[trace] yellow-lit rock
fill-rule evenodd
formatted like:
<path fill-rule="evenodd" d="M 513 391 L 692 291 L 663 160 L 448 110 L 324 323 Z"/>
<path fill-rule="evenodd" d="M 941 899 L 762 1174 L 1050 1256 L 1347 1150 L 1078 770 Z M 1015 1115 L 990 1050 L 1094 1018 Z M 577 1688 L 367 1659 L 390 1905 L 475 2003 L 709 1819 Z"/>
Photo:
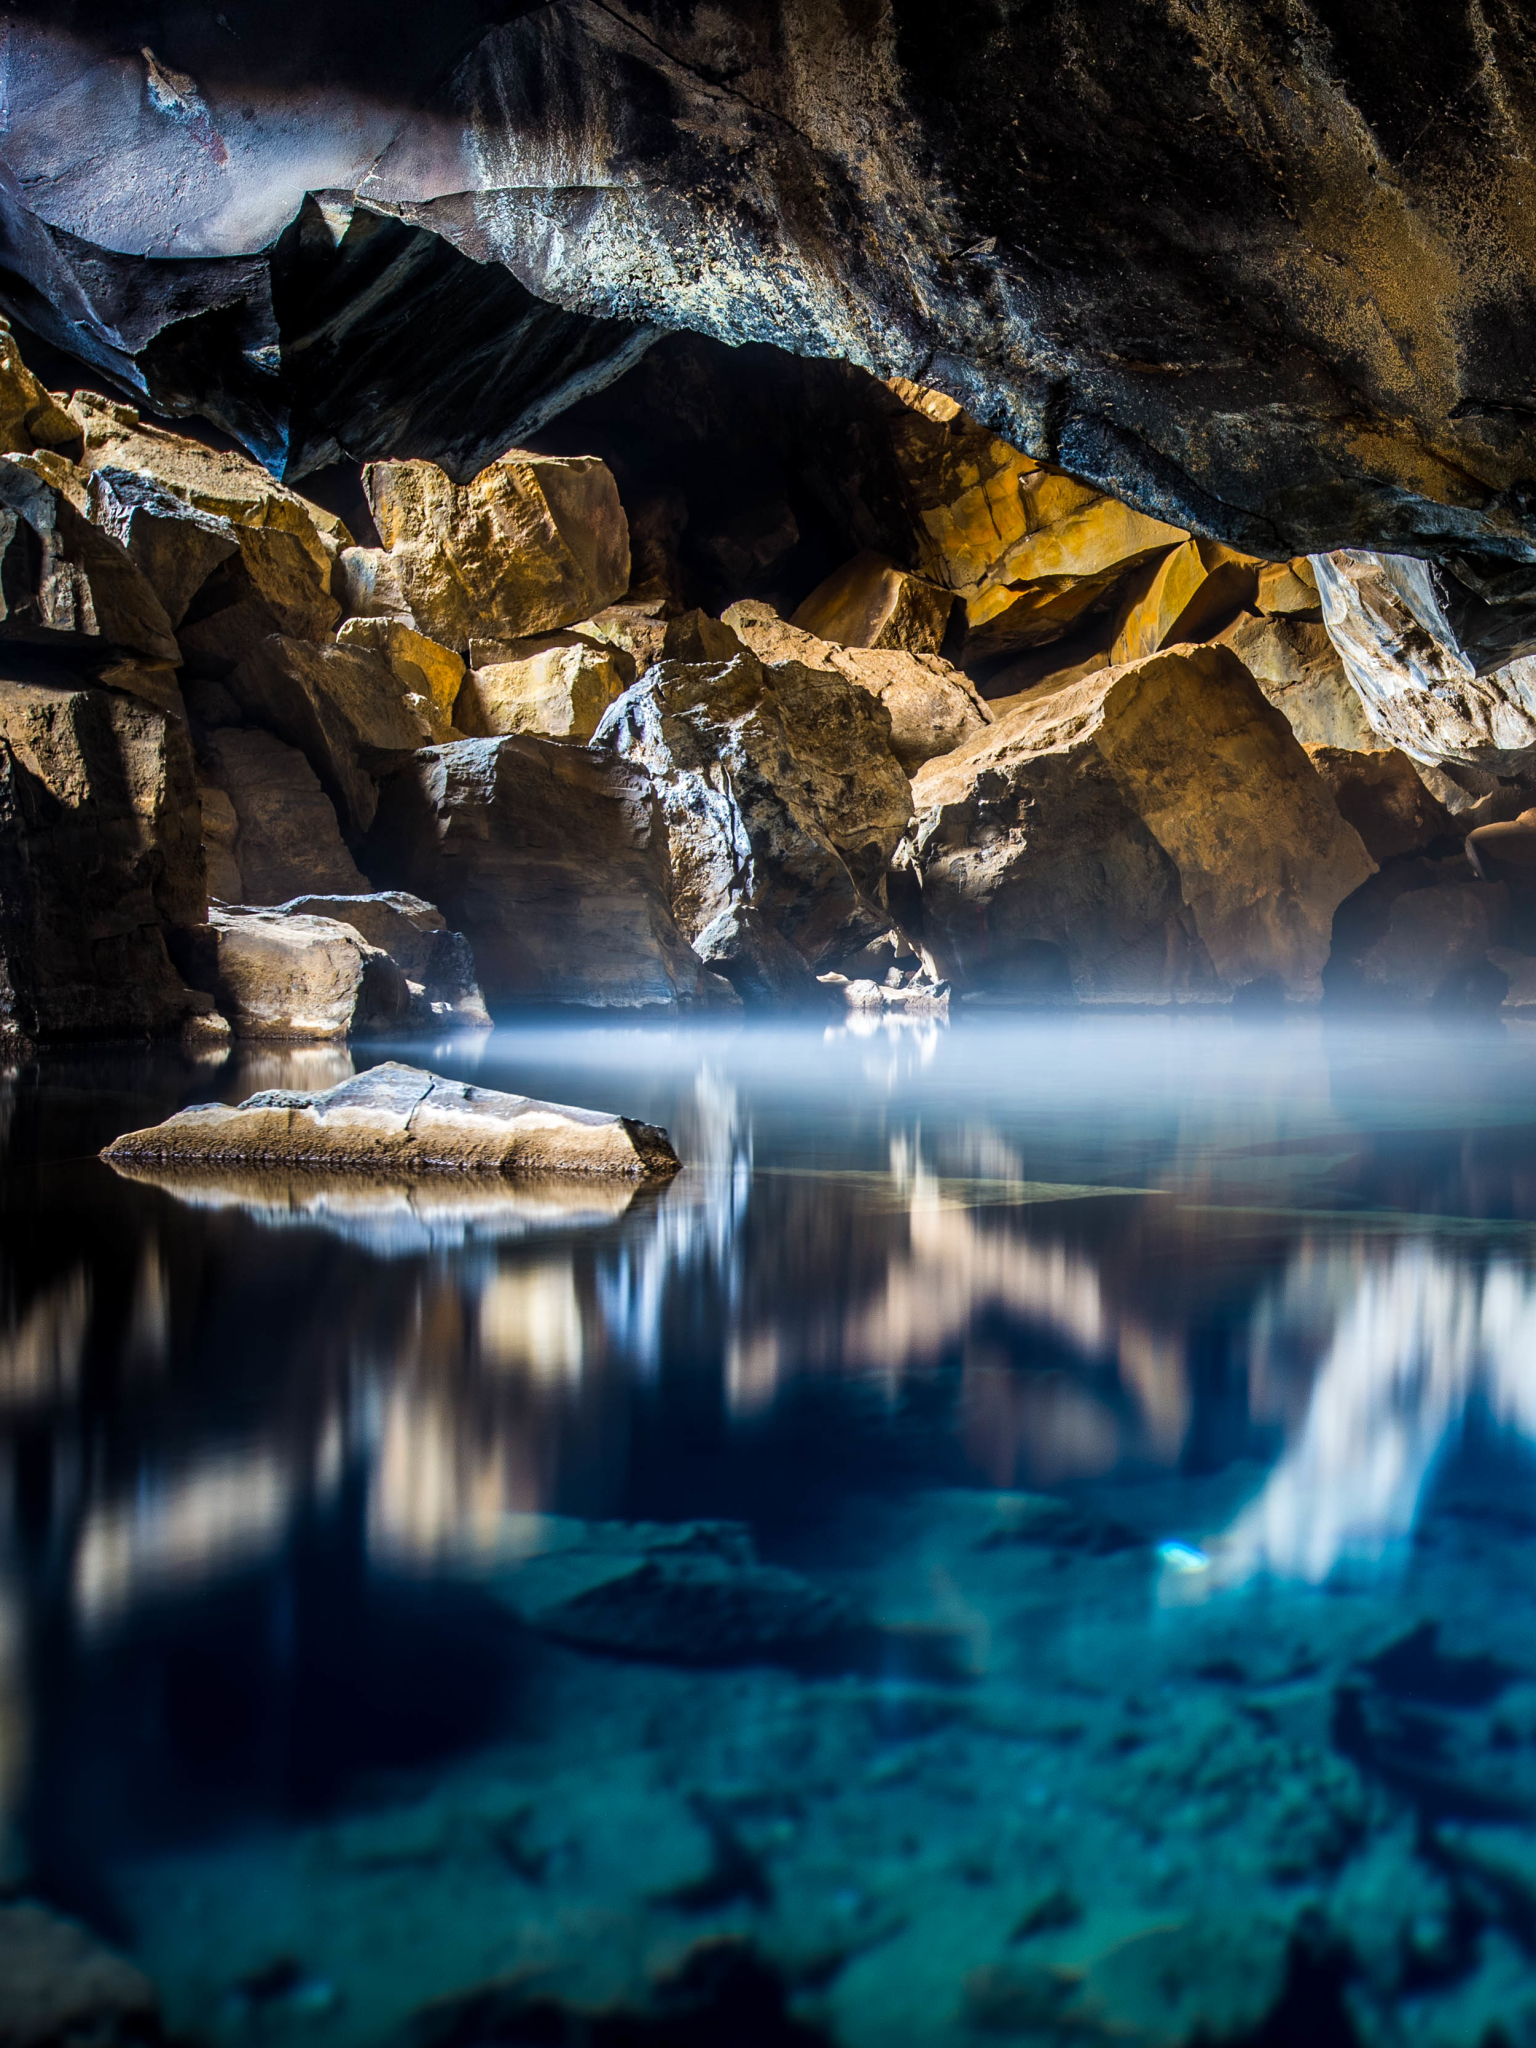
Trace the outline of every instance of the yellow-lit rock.
<path fill-rule="evenodd" d="M 1292 616 L 1265 616 L 1245 611 L 1213 637 L 1232 648 L 1254 676 L 1267 698 L 1285 715 L 1303 744 L 1349 749 L 1375 749 L 1382 746 L 1323 624 Z"/>
<path fill-rule="evenodd" d="M 812 592 L 794 613 L 792 623 L 822 640 L 849 647 L 937 653 L 942 643 L 953 602 L 952 593 L 900 569 L 886 557 L 866 549 L 836 571 Z"/>
<path fill-rule="evenodd" d="M 0 452 L 26 453 L 40 447 L 58 448 L 67 454 L 77 453 L 80 437 L 80 426 L 27 368 L 8 322 L 0 318 Z"/>
<path fill-rule="evenodd" d="M 1300 556 L 1287 563 L 1267 563 L 1259 571 L 1256 604 L 1258 610 L 1267 616 L 1321 618 L 1321 600 L 1308 557 Z"/>
<path fill-rule="evenodd" d="M 1253 601 L 1260 563 L 1218 543 L 1193 536 L 1133 579 L 1123 606 L 1110 656 L 1113 663 L 1129 662 L 1179 642 L 1200 640 L 1234 611 Z"/>
<path fill-rule="evenodd" d="M 1217 996 L 1258 978 L 1275 977 L 1293 996 L 1317 997 L 1335 909 L 1373 870 L 1373 863 L 1287 725 L 1229 649 L 1184 646 L 1035 695 L 954 753 L 926 765 L 914 780 L 926 939 L 944 973 L 972 986 L 1105 1000 Z"/>
<path fill-rule="evenodd" d="M 471 643 L 473 662 L 460 691 L 457 716 L 461 731 L 476 738 L 521 733 L 584 741 L 592 736 L 606 711 L 633 679 L 633 667 L 613 645 L 568 631 L 506 643 Z"/>
<path fill-rule="evenodd" d="M 424 736 L 436 744 L 463 736 L 454 723 L 454 708 L 465 674 L 465 661 L 454 652 L 397 620 L 383 617 L 354 618 L 346 620 L 336 635 L 338 646 L 362 648 L 381 657 L 388 663 L 412 710 L 421 720 Z"/>
<path fill-rule="evenodd" d="M 364 470 L 364 485 L 396 585 L 418 630 L 460 651 L 472 637 L 519 638 L 569 627 L 622 597 L 629 583 L 628 527 L 612 474 L 597 457 L 553 458 L 513 451 L 459 487 L 434 463 L 421 460 L 376 462 Z"/>

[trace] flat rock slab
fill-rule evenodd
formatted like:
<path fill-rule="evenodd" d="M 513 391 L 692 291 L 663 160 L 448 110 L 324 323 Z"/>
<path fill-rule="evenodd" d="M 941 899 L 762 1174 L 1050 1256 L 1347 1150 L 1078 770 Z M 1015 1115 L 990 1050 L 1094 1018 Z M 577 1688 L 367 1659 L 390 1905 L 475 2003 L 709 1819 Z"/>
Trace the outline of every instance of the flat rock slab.
<path fill-rule="evenodd" d="M 474 1087 L 391 1061 L 319 1093 L 270 1089 L 236 1106 L 201 1105 L 177 1113 L 158 1126 L 119 1137 L 100 1155 L 110 1163 L 239 1164 L 416 1173 L 469 1172 L 511 1175 L 578 1173 L 637 1179 L 664 1178 L 681 1166 L 664 1130 L 631 1119 Z"/>

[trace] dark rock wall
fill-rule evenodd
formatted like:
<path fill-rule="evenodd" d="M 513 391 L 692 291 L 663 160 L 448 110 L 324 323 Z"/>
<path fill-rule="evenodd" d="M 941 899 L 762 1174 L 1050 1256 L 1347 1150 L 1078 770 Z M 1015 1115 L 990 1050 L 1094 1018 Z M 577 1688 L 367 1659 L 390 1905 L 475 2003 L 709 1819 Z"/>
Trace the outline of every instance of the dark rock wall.
<path fill-rule="evenodd" d="M 1351 543 L 1528 562 L 1536 555 L 1531 190 L 1536 24 L 1509 0 L 955 0 L 736 0 L 567 0 L 553 5 L 370 10 L 367 28 L 332 4 L 122 7 L 31 1 L 11 11 L 5 53 L 5 264 L 11 310 L 168 407 L 200 406 L 275 462 L 313 460 L 326 441 L 357 454 L 361 419 L 432 404 L 406 428 L 412 449 L 461 464 L 562 397 L 561 350 L 582 390 L 621 370 L 657 326 L 836 357 L 943 388 L 1016 445 L 1170 519 L 1273 557 Z M 433 256 L 379 318 L 378 374 L 326 369 L 326 345 L 351 291 L 345 248 L 315 314 L 284 324 L 275 250 L 310 192 L 346 196 L 439 237 L 479 270 L 444 282 Z M 507 298 L 507 273 L 526 296 L 505 326 L 517 345 L 493 363 L 467 281 Z"/>

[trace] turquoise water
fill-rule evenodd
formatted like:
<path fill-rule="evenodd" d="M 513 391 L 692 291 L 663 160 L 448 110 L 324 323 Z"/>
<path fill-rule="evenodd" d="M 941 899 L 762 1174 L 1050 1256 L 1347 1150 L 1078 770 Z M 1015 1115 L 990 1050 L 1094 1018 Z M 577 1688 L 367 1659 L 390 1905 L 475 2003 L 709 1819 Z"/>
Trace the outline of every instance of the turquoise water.
<path fill-rule="evenodd" d="M 341 1079 L 346 1055 L 279 1052 L 202 1066 L 165 1053 L 57 1055 L 5 1079 L 0 1217 L 0 1812 L 9 1877 L 89 1920 L 153 1974 L 175 2034 L 215 2044 L 597 2044 L 1357 2043 L 1514 2048 L 1536 2040 L 1536 1039 L 1522 1032 L 1235 1024 L 1226 1018 L 996 1019 L 902 1030 L 529 1024 L 480 1041 L 358 1050 L 666 1123 L 687 1166 L 665 1191 L 420 1189 L 233 1180 L 181 1190 L 113 1174 L 95 1149 L 183 1103 Z"/>

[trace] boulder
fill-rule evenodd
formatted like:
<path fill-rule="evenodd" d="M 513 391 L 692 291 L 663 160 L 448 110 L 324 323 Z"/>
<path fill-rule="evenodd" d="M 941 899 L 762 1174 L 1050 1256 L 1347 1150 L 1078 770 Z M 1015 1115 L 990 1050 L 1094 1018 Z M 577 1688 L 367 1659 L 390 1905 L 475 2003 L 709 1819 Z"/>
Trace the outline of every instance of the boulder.
<path fill-rule="evenodd" d="M 667 1178 L 681 1165 L 664 1130 L 619 1115 L 557 1105 L 444 1079 L 423 1070 L 388 1061 L 319 1094 L 277 1090 L 256 1094 L 236 1107 L 214 1104 L 185 1110 L 150 1129 L 124 1134 L 101 1154 L 110 1161 L 265 1165 L 377 1170 L 390 1174 L 473 1172 L 518 1176 L 543 1173 L 592 1174 L 628 1179 Z"/>
<path fill-rule="evenodd" d="M 185 723 L 187 716 L 187 709 L 175 666 L 170 663 L 133 655 L 116 658 L 95 669 L 94 680 L 103 687 L 120 690 Z"/>
<path fill-rule="evenodd" d="M 622 596 L 629 584 L 628 530 L 611 472 L 596 457 L 547 458 L 514 450 L 460 487 L 431 461 L 374 462 L 364 470 L 364 488 L 397 585 L 415 626 L 444 644 L 462 651 L 471 637 L 518 638 L 571 626 Z"/>
<path fill-rule="evenodd" d="M 1254 606 L 1262 615 L 1273 617 L 1298 617 L 1313 621 L 1321 621 L 1321 601 L 1314 572 L 1307 556 L 1298 556 L 1288 562 L 1266 563 L 1259 570 Z"/>
<path fill-rule="evenodd" d="M 667 838 L 654 787 L 644 771 L 597 751 L 524 735 L 456 743 L 422 751 L 381 786 L 379 811 L 365 857 L 376 878 L 436 903 L 471 943 L 485 996 L 492 1006 L 528 1002 L 674 1008 L 717 999 L 721 988 L 681 937 L 668 902 Z"/>
<path fill-rule="evenodd" d="M 0 681 L 0 948 L 11 993 L 12 1028 L 34 1037 L 137 1035 L 174 1030 L 205 1005 L 182 984 L 166 951 L 165 926 L 199 921 L 206 907 L 195 768 L 186 726 L 134 699 L 61 676 L 56 683 Z"/>
<path fill-rule="evenodd" d="M 585 741 L 594 734 L 606 710 L 634 679 L 634 664 L 620 648 L 576 632 L 559 632 L 503 643 L 471 641 L 471 666 L 460 694 L 458 720 L 464 734 L 481 738 L 521 732 Z"/>
<path fill-rule="evenodd" d="M 1536 762 L 1536 658 L 1519 654 L 1498 667 L 1475 646 L 1448 614 L 1449 593 L 1432 565 L 1417 558 L 1345 549 L 1312 558 L 1327 630 L 1378 740 L 1426 763 L 1462 762 L 1494 774 L 1517 773 Z"/>
<path fill-rule="evenodd" d="M 1244 612 L 1213 637 L 1231 648 L 1254 676 L 1265 696 L 1284 714 L 1302 744 L 1347 749 L 1376 750 L 1382 744 L 1324 626 L 1319 621 Z"/>
<path fill-rule="evenodd" d="M 1118 617 L 1116 637 L 1110 649 L 1110 664 L 1129 662 L 1173 644 L 1204 639 L 1233 613 L 1254 601 L 1261 565 L 1256 559 L 1207 539 L 1193 536 L 1132 577 Z"/>
<path fill-rule="evenodd" d="M 338 647 L 362 650 L 387 661 L 406 702 L 430 743 L 441 743 L 465 736 L 454 725 L 455 706 L 466 671 L 462 657 L 396 619 L 381 617 L 354 617 L 346 619 L 336 636 Z"/>
<path fill-rule="evenodd" d="M 341 839 L 335 809 L 302 753 L 264 731 L 222 727 L 209 733 L 203 745 L 207 769 L 233 814 L 235 835 L 227 850 L 237 872 L 233 898 L 210 877 L 210 892 L 229 901 L 274 906 L 300 893 L 366 894 L 368 885 Z M 220 868 L 226 886 L 232 877 Z"/>
<path fill-rule="evenodd" d="M 1371 858 L 1380 865 L 1405 854 L 1424 851 L 1439 840 L 1458 833 L 1448 810 L 1426 787 L 1415 764 L 1402 752 L 1392 749 L 1358 750 L 1325 746 L 1308 746 L 1305 751 L 1334 795 L 1342 817 L 1355 829 Z"/>
<path fill-rule="evenodd" d="M 86 509 L 87 477 L 55 453 L 0 457 L 0 637 L 67 646 L 119 647 L 174 664 L 181 659 L 170 621 L 157 595 L 119 540 L 91 522 Z"/>
<path fill-rule="evenodd" d="M 1187 532 L 1054 473 L 1038 469 L 1024 479 L 1028 532 L 1008 552 L 987 584 L 967 600 L 964 657 L 968 665 L 1000 659 L 1059 637 L 1097 605 L 1106 604 L 1125 573 L 1187 540 Z"/>
<path fill-rule="evenodd" d="M 388 662 L 363 648 L 336 646 L 320 647 L 279 634 L 258 641 L 225 680 L 225 687 L 247 717 L 301 749 L 350 830 L 365 831 L 373 819 L 377 795 L 374 774 L 392 769 L 421 743 L 421 732 Z"/>
<path fill-rule="evenodd" d="M 746 651 L 720 664 L 661 661 L 612 707 L 597 738 L 650 772 L 662 797 L 671 851 L 673 908 L 685 937 L 701 936 L 724 913 L 748 905 L 815 970 L 829 970 L 891 925 L 883 900 L 885 871 L 910 822 L 910 786 L 891 749 L 890 717 L 871 695 L 834 674 L 789 663 L 770 671 Z M 721 954 L 715 963 L 734 980 L 731 957 Z"/>
<path fill-rule="evenodd" d="M 75 1922 L 36 1902 L 21 1900 L 0 1905 L 0 2041 L 8 2048 L 138 2048 L 161 2038 L 157 1996 L 147 1977 Z"/>
<path fill-rule="evenodd" d="M 796 609 L 791 623 L 823 640 L 847 647 L 891 649 L 938 654 L 954 601 L 952 593 L 907 572 L 877 552 L 865 550 L 823 581 Z"/>
<path fill-rule="evenodd" d="M 403 977 L 385 953 L 368 943 L 354 926 L 329 916 L 292 914 L 287 910 L 215 905 L 205 923 L 174 935 L 175 956 L 188 982 L 211 996 L 237 1038 L 299 1043 L 343 1039 L 356 1030 L 404 1021 L 411 1005 Z"/>
<path fill-rule="evenodd" d="M 1335 907 L 1372 872 L 1372 862 L 1292 733 L 1233 654 L 1220 647 L 1183 647 L 1034 696 L 953 755 L 926 765 L 915 781 L 925 940 L 942 973 L 972 988 L 1130 1000 L 1219 995 L 1272 976 L 1297 998 L 1318 995 Z"/>
<path fill-rule="evenodd" d="M 640 592 L 630 591 L 619 604 L 602 608 L 588 620 L 577 622 L 577 630 L 623 650 L 634 663 L 637 676 L 661 658 L 666 629 L 673 607 L 667 594 L 659 591 Z"/>
<path fill-rule="evenodd" d="M 1448 1003 L 1460 1008 L 1468 999 L 1490 1009 L 1505 998 L 1509 978 L 1488 957 L 1504 938 L 1509 908 L 1505 888 L 1476 882 L 1461 861 L 1448 861 L 1443 879 L 1430 874 L 1428 886 L 1406 887 L 1394 896 L 1387 911 L 1384 931 L 1356 955 L 1348 981 L 1330 974 L 1330 990 L 1406 1008 Z"/>
<path fill-rule="evenodd" d="M 449 930 L 441 912 L 431 903 L 399 890 L 356 894 L 299 896 L 277 907 L 285 916 L 329 918 L 344 923 L 360 934 L 368 944 L 387 955 L 405 978 L 410 1001 L 408 1022 L 421 1024 L 446 1023 L 484 1027 L 490 1023 L 477 982 L 472 950 L 462 934 Z"/>
<path fill-rule="evenodd" d="M 951 752 L 991 722 L 994 713 L 967 676 L 936 654 L 909 653 L 894 649 L 838 647 L 780 618 L 769 605 L 748 600 L 729 607 L 722 619 L 765 665 L 773 669 L 786 662 L 838 674 L 875 695 L 892 718 L 891 748 L 901 766 L 911 775 L 927 760 Z"/>
<path fill-rule="evenodd" d="M 105 466 L 90 473 L 86 502 L 92 523 L 121 543 L 131 560 L 153 588 L 173 629 L 182 624 L 192 600 L 214 570 L 240 550 L 236 530 L 231 520 L 203 511 L 166 489 L 142 472 Z"/>
<path fill-rule="evenodd" d="M 67 408 L 82 437 L 81 465 L 90 470 L 136 471 L 197 510 L 229 521 L 237 528 L 284 532 L 299 540 L 326 589 L 335 555 L 351 540 L 341 520 L 280 483 L 261 464 L 238 452 L 214 449 L 201 442 L 143 422 L 136 409 L 82 389 L 74 393 Z"/>
<path fill-rule="evenodd" d="M 195 595 L 177 636 L 189 672 L 203 677 L 226 678 L 257 642 L 274 633 L 317 644 L 328 640 L 340 616 L 340 607 L 329 591 L 329 569 L 317 565 L 303 538 L 284 528 L 238 527 L 239 553 L 215 569 Z"/>
<path fill-rule="evenodd" d="M 0 451 L 26 453 L 42 447 L 53 448 L 69 458 L 80 453 L 81 438 L 79 425 L 25 365 L 8 320 L 0 319 Z"/>

